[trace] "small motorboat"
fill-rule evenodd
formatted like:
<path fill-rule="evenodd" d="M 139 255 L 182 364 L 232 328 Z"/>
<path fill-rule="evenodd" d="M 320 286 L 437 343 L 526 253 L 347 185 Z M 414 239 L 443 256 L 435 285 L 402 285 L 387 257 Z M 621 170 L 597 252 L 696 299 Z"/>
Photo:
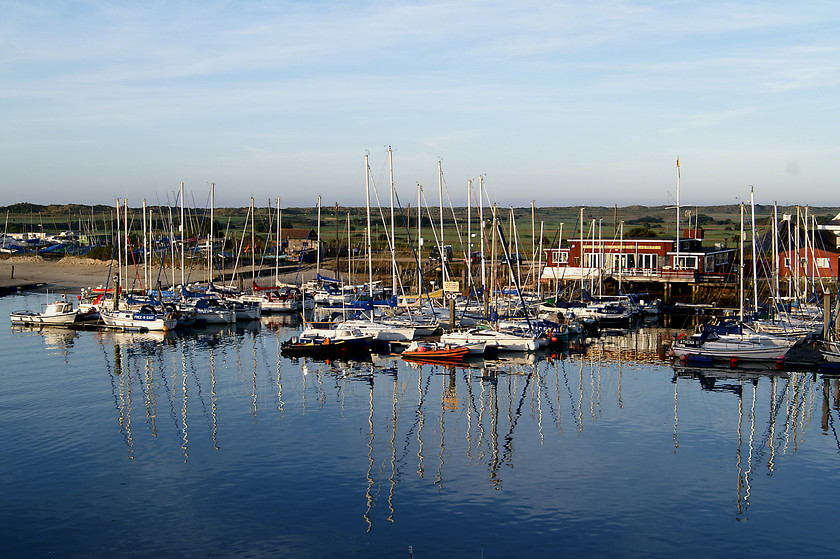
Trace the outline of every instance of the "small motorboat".
<path fill-rule="evenodd" d="M 39 326 L 51 325 L 52 326 L 67 326 L 75 323 L 79 316 L 78 310 L 74 309 L 72 304 L 64 299 L 48 303 L 42 312 L 38 313 L 27 311 L 19 311 L 10 313 L 10 317 L 11 323 L 16 325 Z"/>
<path fill-rule="evenodd" d="M 462 360 L 470 354 L 470 347 L 464 346 L 431 342 L 414 341 L 402 352 L 402 358 L 408 360 L 458 361 Z"/>
<path fill-rule="evenodd" d="M 358 352 L 359 345 L 350 340 L 346 339 L 338 339 L 328 336 L 306 336 L 302 335 L 299 337 L 294 337 L 286 341 L 281 344 L 281 352 L 284 356 L 291 357 L 302 357 L 333 358 L 349 354 Z"/>

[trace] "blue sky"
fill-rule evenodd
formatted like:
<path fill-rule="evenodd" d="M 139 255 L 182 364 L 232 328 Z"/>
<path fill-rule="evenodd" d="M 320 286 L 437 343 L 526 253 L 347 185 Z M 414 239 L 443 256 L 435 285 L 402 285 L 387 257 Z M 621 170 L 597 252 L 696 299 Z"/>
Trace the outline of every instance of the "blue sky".
<path fill-rule="evenodd" d="M 441 158 L 447 187 L 455 203 L 463 205 L 467 179 L 485 175 L 490 198 L 504 205 L 582 205 L 671 204 L 675 196 L 675 157 L 681 157 L 681 200 L 688 204 L 732 203 L 747 198 L 752 183 L 757 201 L 836 206 L 840 156 L 840 13 L 835 2 L 685 2 L 681 1 L 467 2 L 133 2 L 84 1 L 54 2 L 3 0 L 0 29 L 0 204 L 27 201 L 42 203 L 112 203 L 117 196 L 136 206 L 143 199 L 165 201 L 182 180 L 197 200 L 205 200 L 209 182 L 215 182 L 217 206 L 246 206 L 253 194 L 260 206 L 279 196 L 284 206 L 310 206 L 321 193 L 325 204 L 364 204 L 364 154 L 369 151 L 374 179 L 384 200 L 388 177 L 386 146 L 393 146 L 395 183 L 402 200 L 413 202 L 420 182 L 430 202 L 437 199 L 437 161 Z"/>

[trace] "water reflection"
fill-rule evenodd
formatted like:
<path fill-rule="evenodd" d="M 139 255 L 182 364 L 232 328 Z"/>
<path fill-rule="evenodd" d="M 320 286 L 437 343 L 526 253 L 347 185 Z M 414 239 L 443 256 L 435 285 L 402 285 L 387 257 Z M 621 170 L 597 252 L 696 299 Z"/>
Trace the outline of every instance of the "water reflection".
<path fill-rule="evenodd" d="M 516 468 L 528 468 L 529 450 L 564 447 L 564 435 L 598 436 L 603 418 L 627 422 L 627 410 L 644 405 L 647 413 L 665 412 L 667 433 L 661 442 L 676 455 L 688 441 L 696 445 L 696 404 L 685 394 L 713 396 L 723 430 L 715 435 L 730 456 L 736 517 L 745 519 L 753 496 L 754 479 L 760 472 L 772 477 L 783 458 L 795 454 L 803 443 L 820 398 L 822 431 L 840 444 L 834 418 L 840 406 L 838 379 L 796 371 L 781 371 L 774 368 L 664 368 L 664 346 L 671 336 L 668 329 L 654 328 L 608 333 L 588 341 L 586 351 L 551 354 L 506 354 L 500 359 L 474 359 L 458 365 L 406 363 L 397 355 L 373 355 L 368 362 L 282 358 L 280 344 L 296 333 L 293 319 L 268 320 L 190 331 L 161 333 L 52 331 L 40 333 L 47 348 L 72 363 L 79 339 L 93 340 L 110 383 L 114 422 L 130 461 L 152 450 L 150 442 L 188 462 L 197 450 L 216 452 L 247 431 L 247 425 L 220 438 L 220 425 L 244 415 L 252 424 L 267 417 L 303 429 L 328 454 L 333 446 L 357 458 L 353 490 L 366 531 L 397 522 L 407 496 L 400 493 L 407 478 L 443 495 L 463 476 L 494 492 L 504 491 Z M 640 370 L 652 380 L 665 371 L 666 396 L 645 393 L 653 381 L 639 377 Z M 345 440 L 328 431 L 338 421 L 360 435 L 359 440 Z M 679 420 L 689 407 L 689 422 Z M 673 433 L 668 419 L 673 414 Z"/>
<path fill-rule="evenodd" d="M 734 460 L 737 472 L 736 488 L 737 492 L 736 508 L 739 519 L 745 519 L 750 504 L 752 480 L 757 470 L 765 471 L 771 477 L 775 471 L 779 457 L 795 453 L 805 438 L 807 428 L 811 422 L 816 399 L 817 377 L 813 372 L 782 371 L 773 366 L 754 365 L 748 368 L 694 368 L 676 367 L 673 379 L 675 420 L 674 427 L 675 453 L 678 448 L 678 385 L 681 378 L 697 382 L 703 391 L 734 395 L 737 399 L 737 424 L 732 426 L 736 440 Z M 823 425 L 830 421 L 830 408 L 823 406 Z M 831 380 L 823 378 L 823 390 Z"/>

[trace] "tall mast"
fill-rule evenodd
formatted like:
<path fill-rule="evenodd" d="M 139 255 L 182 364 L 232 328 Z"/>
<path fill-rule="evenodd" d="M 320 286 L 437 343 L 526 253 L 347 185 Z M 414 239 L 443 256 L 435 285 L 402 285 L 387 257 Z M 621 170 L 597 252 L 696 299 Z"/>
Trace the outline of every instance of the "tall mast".
<path fill-rule="evenodd" d="M 147 239 L 148 233 L 146 216 L 147 214 L 146 200 L 144 197 L 142 206 L 143 210 L 143 259 L 144 281 L 144 286 L 148 294 L 149 284 L 148 251 L 148 243 Z"/>
<path fill-rule="evenodd" d="M 366 238 L 368 258 L 368 278 L 369 294 L 371 305 L 370 319 L 373 323 L 373 291 L 372 268 L 372 254 L 371 231 L 370 202 L 370 178 L 369 155 L 365 154 L 365 176 L 366 198 L 366 214 L 367 238 Z"/>
<path fill-rule="evenodd" d="M 622 286 L 623 264 L 624 257 L 623 250 L 623 229 L 624 221 L 622 220 L 619 224 L 620 237 L 619 248 L 618 262 L 619 272 L 619 293 L 622 293 Z"/>
<path fill-rule="evenodd" d="M 544 221 L 540 220 L 540 238 L 539 243 L 538 262 L 537 273 L 535 276 L 535 280 L 537 283 L 537 292 L 538 300 L 542 300 L 541 277 L 543 265 L 542 267 L 543 242 L 544 234 Z"/>
<path fill-rule="evenodd" d="M 390 225 L 391 229 L 390 234 L 391 244 L 390 242 L 392 270 L 392 295 L 396 297 L 397 291 L 397 275 L 395 251 L 395 230 L 394 207 L 395 189 L 393 167 L 392 149 L 390 145 L 388 149 L 390 187 Z"/>
<path fill-rule="evenodd" d="M 479 175 L 479 202 L 480 238 L 481 268 L 481 282 L 484 300 L 486 301 L 486 293 L 485 288 L 487 284 L 486 275 L 485 250 L 485 227 L 483 211 L 484 191 L 484 175 Z"/>
<path fill-rule="evenodd" d="M 214 269 L 213 265 L 214 259 L 214 185 L 211 181 L 210 190 L 210 221 L 208 246 L 208 262 L 209 272 L 208 276 L 209 284 L 212 285 L 213 281 Z"/>
<path fill-rule="evenodd" d="M 279 285 L 279 259 L 282 246 L 281 241 L 281 220 L 282 218 L 280 206 L 280 197 L 276 197 L 277 205 L 277 218 L 276 235 L 275 258 L 275 280 L 274 282 L 275 286 Z"/>
<path fill-rule="evenodd" d="M 740 253 L 739 266 L 739 319 L 742 323 L 744 319 L 744 296 L 743 279 L 744 257 L 744 205 L 742 201 L 739 206 L 740 210 L 740 238 L 739 249 Z"/>
<path fill-rule="evenodd" d="M 777 203 L 775 200 L 774 203 L 773 238 L 772 236 L 773 248 L 773 284 L 774 288 L 773 293 L 774 298 L 779 296 L 779 249 L 778 212 Z"/>
<path fill-rule="evenodd" d="M 753 282 L 754 312 L 758 315 L 758 295 L 757 272 L 757 257 L 756 234 L 755 208 L 754 201 L 754 187 L 751 185 L 750 201 L 751 205 L 752 233 L 752 253 L 753 267 L 752 265 Z"/>
<path fill-rule="evenodd" d="M 581 274 L 581 300 L 583 299 L 584 281 L 584 276 L 583 272 L 584 266 L 584 220 L 583 222 L 584 214 L 584 209 L 585 208 L 581 207 L 580 212 L 580 252 L 579 263 Z M 588 268 L 587 270 L 587 277 L 588 275 Z"/>
<path fill-rule="evenodd" d="M 116 200 L 116 250 L 118 258 L 118 270 L 119 286 L 115 286 L 115 291 L 123 284 L 122 249 L 121 245 L 122 243 L 120 235 L 121 204 L 118 198 Z M 115 308 L 114 310 L 119 310 Z"/>
<path fill-rule="evenodd" d="M 422 185 L 418 183 L 417 188 L 417 245 L 418 271 L 417 288 L 418 302 L 422 297 L 422 228 Z"/>
<path fill-rule="evenodd" d="M 180 225 L 181 233 L 180 237 L 181 245 L 180 255 L 181 273 L 181 284 L 183 288 L 185 282 L 184 271 L 184 249 L 186 230 L 185 223 L 184 200 L 184 184 L 182 181 L 179 188 L 180 206 Z"/>
<path fill-rule="evenodd" d="M 124 279 L 125 283 L 121 283 L 121 285 L 127 285 L 128 281 L 129 268 L 130 264 L 129 257 L 129 247 L 128 224 L 128 208 L 127 199 L 125 197 L 123 207 L 124 228 L 125 248 L 125 262 L 126 268 L 125 275 Z"/>
<path fill-rule="evenodd" d="M 534 274 L 534 260 L 536 260 L 536 240 L 535 217 L 535 200 L 531 200 L 531 214 L 532 236 L 532 243 L 531 264 L 529 274 L 531 277 L 535 277 Z"/>
<path fill-rule="evenodd" d="M 800 206 L 797 205 L 796 210 L 797 210 L 795 228 L 794 232 L 795 236 L 794 246 L 795 266 L 794 281 L 796 297 L 799 298 L 800 294 L 800 283 L 799 279 L 801 259 L 799 250 L 800 248 L 800 227 L 801 213 Z"/>
<path fill-rule="evenodd" d="M 803 242 L 804 255 L 803 259 L 805 263 L 804 271 L 803 301 L 808 302 L 808 293 L 810 281 L 813 276 L 812 268 L 809 263 L 809 206 L 805 206 L 805 210 L 803 222 L 804 227 L 803 232 L 804 237 Z"/>
<path fill-rule="evenodd" d="M 438 175 L 439 197 L 440 223 L 440 238 L 439 253 L 441 265 L 441 288 L 443 288 L 443 283 L 446 279 L 446 255 L 444 249 L 445 244 L 444 235 L 444 229 L 443 222 L 444 224 L 443 204 L 442 185 L 443 181 L 442 174 L 442 164 L 441 160 L 438 160 Z"/>
<path fill-rule="evenodd" d="M 320 263 L 321 259 L 320 257 L 321 249 L 320 242 L 321 238 L 320 234 L 321 214 L 321 202 L 322 198 L 320 194 L 318 197 L 317 209 L 316 242 L 316 280 L 320 274 Z"/>
<path fill-rule="evenodd" d="M 254 199 L 253 195 L 250 199 L 251 227 L 251 243 L 252 265 L 252 290 L 255 283 L 256 274 L 255 259 L 255 242 L 254 207 Z"/>
<path fill-rule="evenodd" d="M 472 275 L 471 265 L 472 261 L 472 257 L 471 222 L 471 203 L 472 183 L 472 179 L 467 179 L 467 186 L 466 212 L 467 216 L 467 254 L 466 258 L 467 274 L 468 297 L 471 297 Z"/>
<path fill-rule="evenodd" d="M 676 166 L 677 175 L 676 184 L 676 253 L 674 265 L 674 269 L 679 269 L 680 241 L 680 172 L 679 157 L 677 157 Z"/>
<path fill-rule="evenodd" d="M 347 239 L 348 261 L 348 278 L 347 282 L 349 286 L 353 284 L 352 277 L 352 259 L 351 236 L 351 227 L 350 214 L 348 210 L 347 217 Z"/>

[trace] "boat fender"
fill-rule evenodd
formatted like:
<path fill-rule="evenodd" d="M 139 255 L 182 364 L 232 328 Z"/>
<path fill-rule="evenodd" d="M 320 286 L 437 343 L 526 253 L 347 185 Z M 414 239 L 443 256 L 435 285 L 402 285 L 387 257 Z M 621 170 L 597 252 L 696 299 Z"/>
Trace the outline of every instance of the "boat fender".
<path fill-rule="evenodd" d="M 325 344 L 323 345 L 328 345 L 332 342 L 330 342 L 330 337 L 326 337 L 323 343 Z"/>

